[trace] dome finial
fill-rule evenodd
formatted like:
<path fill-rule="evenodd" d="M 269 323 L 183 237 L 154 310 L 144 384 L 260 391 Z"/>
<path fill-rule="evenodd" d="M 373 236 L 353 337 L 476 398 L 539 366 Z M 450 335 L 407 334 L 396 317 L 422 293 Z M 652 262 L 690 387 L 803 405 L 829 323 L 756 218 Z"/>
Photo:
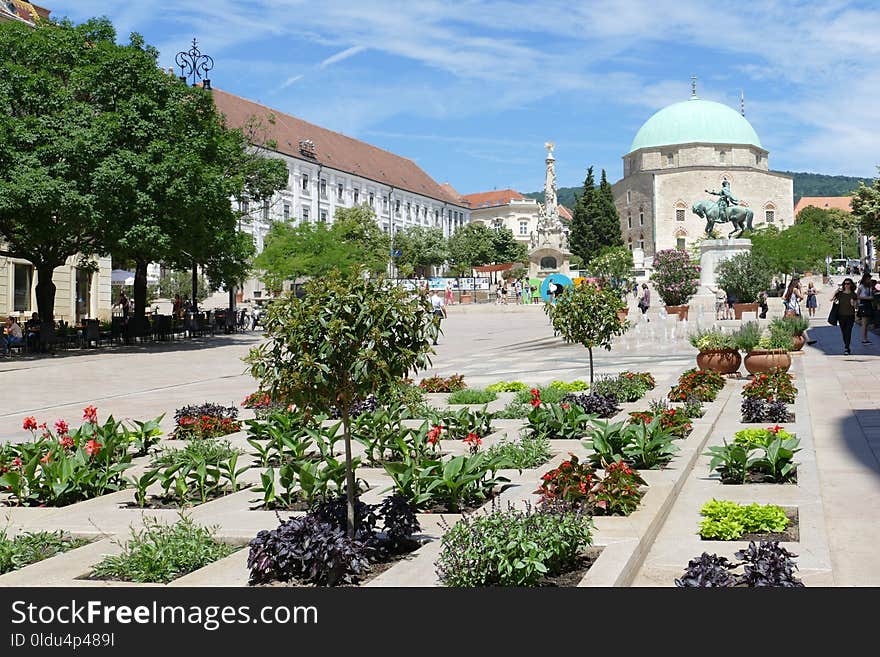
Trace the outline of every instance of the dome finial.
<path fill-rule="evenodd" d="M 744 90 L 741 89 L 741 114 L 744 118 L 745 116 L 745 111 L 744 94 Z"/>
<path fill-rule="evenodd" d="M 691 77 L 692 85 L 692 98 L 697 98 L 696 88 L 697 76 L 693 73 Z"/>

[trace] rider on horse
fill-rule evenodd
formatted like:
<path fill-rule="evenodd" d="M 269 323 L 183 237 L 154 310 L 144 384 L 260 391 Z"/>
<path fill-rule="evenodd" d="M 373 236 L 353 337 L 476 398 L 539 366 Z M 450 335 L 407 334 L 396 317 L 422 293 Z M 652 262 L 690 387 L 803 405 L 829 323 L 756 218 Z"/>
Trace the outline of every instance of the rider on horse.
<path fill-rule="evenodd" d="M 738 205 L 739 201 L 734 197 L 730 191 L 730 185 L 729 181 L 725 180 L 722 183 L 722 188 L 720 192 L 705 190 L 708 193 L 719 197 L 717 202 L 719 217 L 719 221 L 726 221 L 728 216 L 727 209 L 730 205 Z"/>

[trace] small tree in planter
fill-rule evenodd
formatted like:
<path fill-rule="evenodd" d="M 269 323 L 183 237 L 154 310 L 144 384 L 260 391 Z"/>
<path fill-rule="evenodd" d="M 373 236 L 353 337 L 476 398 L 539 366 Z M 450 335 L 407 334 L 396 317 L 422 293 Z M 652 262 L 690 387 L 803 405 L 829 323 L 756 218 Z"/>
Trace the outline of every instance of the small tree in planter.
<path fill-rule="evenodd" d="M 738 304 L 757 304 L 759 294 L 769 289 L 773 274 L 772 268 L 765 258 L 751 252 L 738 254 L 720 263 L 716 270 L 718 285 L 729 294 L 732 293 Z M 742 309 L 738 309 L 737 319 L 741 313 Z M 756 311 L 757 306 L 753 306 Z"/>
<path fill-rule="evenodd" d="M 618 317 L 618 312 L 627 307 L 614 290 L 601 289 L 587 282 L 566 288 L 562 295 L 558 297 L 555 304 L 546 304 L 545 311 L 550 317 L 555 334 L 561 335 L 566 342 L 579 343 L 588 349 L 590 368 L 590 383 L 593 384 L 593 347 L 600 347 L 611 350 L 613 338 L 626 332 L 629 322 Z"/>
<path fill-rule="evenodd" d="M 365 279 L 358 273 L 341 274 L 335 271 L 325 277 L 309 281 L 304 298 L 291 295 L 270 305 L 264 325 L 268 341 L 253 349 L 245 360 L 250 364 L 250 371 L 270 397 L 329 414 L 331 405 L 340 410 L 346 454 L 347 522 L 348 535 L 353 538 L 355 527 L 355 482 L 351 456 L 350 409 L 354 401 L 373 393 L 380 396 L 394 387 L 413 370 L 428 365 L 433 331 L 431 304 L 423 292 L 412 300 L 408 291 L 389 284 L 382 277 Z"/>
<path fill-rule="evenodd" d="M 693 262 L 686 251 L 676 249 L 660 250 L 655 255 L 653 262 L 654 272 L 650 278 L 661 299 L 666 306 L 684 306 L 696 292 L 699 279 L 700 267 Z"/>

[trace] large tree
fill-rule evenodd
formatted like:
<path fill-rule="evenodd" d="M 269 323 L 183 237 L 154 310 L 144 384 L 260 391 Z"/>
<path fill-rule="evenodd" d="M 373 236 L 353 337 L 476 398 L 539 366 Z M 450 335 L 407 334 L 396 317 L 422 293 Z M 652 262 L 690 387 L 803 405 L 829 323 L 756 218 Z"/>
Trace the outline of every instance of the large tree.
<path fill-rule="evenodd" d="M 838 244 L 838 248 L 834 252 L 839 253 L 841 246 L 843 250 L 843 257 L 858 258 L 859 254 L 858 236 L 859 232 L 859 220 L 851 213 L 835 208 L 826 209 L 813 206 L 807 206 L 798 213 L 795 219 L 796 223 L 801 224 L 805 223 L 813 225 L 821 232 L 834 237 Z"/>
<path fill-rule="evenodd" d="M 402 271 L 407 271 L 426 276 L 430 273 L 431 267 L 442 265 L 448 258 L 448 245 L 442 229 L 434 227 L 410 226 L 396 233 L 394 237 L 394 248 L 402 253 L 396 260 L 398 268 Z"/>
<path fill-rule="evenodd" d="M 462 274 L 474 267 L 494 262 L 495 252 L 494 231 L 481 222 L 471 222 L 458 229 L 448 240 L 450 261 L 454 270 Z"/>
<path fill-rule="evenodd" d="M 30 260 L 37 272 L 36 298 L 42 320 L 50 323 L 54 318 L 55 286 L 53 282 L 53 271 L 77 254 L 89 255 L 104 250 L 101 238 L 108 219 L 99 212 L 94 180 L 110 165 L 124 122 L 120 120 L 119 105 L 125 105 L 126 79 L 120 80 L 120 97 L 112 100 L 97 91 L 103 86 L 102 76 L 118 51 L 112 26 L 105 20 L 93 20 L 78 26 L 42 24 L 33 29 L 18 22 L 0 23 L 0 234 L 13 254 Z M 123 53 L 136 59 L 142 55 L 135 46 Z"/>
<path fill-rule="evenodd" d="M 493 261 L 496 263 L 524 263 L 528 261 L 528 251 L 525 244 L 516 240 L 513 231 L 505 227 L 501 227 L 493 230 L 493 246 L 494 252 Z"/>
<path fill-rule="evenodd" d="M 851 202 L 853 215 L 857 220 L 864 234 L 875 236 L 880 235 L 880 176 L 870 186 L 860 183 Z"/>
<path fill-rule="evenodd" d="M 794 273 L 809 271 L 824 271 L 826 257 L 833 254 L 839 250 L 838 238 L 832 233 L 825 232 L 810 222 L 800 222 L 782 230 L 772 226 L 752 233 L 749 237 L 752 242 L 752 253 L 762 258 L 776 272 L 785 276 Z"/>
<path fill-rule="evenodd" d="M 601 253 L 604 249 L 623 245 L 620 227 L 620 219 L 614 203 L 611 185 L 608 183 L 605 170 L 601 172 L 600 185 L 596 187 L 592 167 L 589 167 L 582 193 L 578 198 L 573 212 L 570 237 L 570 250 L 583 264 L 587 264 Z"/>
<path fill-rule="evenodd" d="M 240 278 L 251 249 L 235 233 L 239 222 L 229 199 L 245 196 L 261 199 L 286 182 L 286 166 L 280 161 L 256 157 L 244 132 L 225 128 L 208 91 L 189 87 L 156 67 L 157 52 L 134 33 L 129 45 L 116 45 L 114 27 L 105 19 L 94 19 L 80 25 L 44 23 L 31 30 L 12 23 L 0 24 L 0 232 L 12 252 L 31 261 L 38 271 L 37 302 L 43 321 L 53 320 L 55 289 L 52 271 L 74 255 L 112 254 L 117 262 L 135 266 L 135 319 L 143 316 L 146 297 L 146 264 L 157 259 L 181 268 L 201 263 L 223 277 Z"/>
<path fill-rule="evenodd" d="M 595 182 L 592 165 L 588 169 L 586 178 L 584 182 L 581 194 L 577 195 L 575 204 L 573 209 L 569 239 L 569 249 L 583 263 L 588 262 L 593 255 L 589 250 L 593 239 L 593 232 L 589 213 L 592 206 L 595 193 Z"/>
<path fill-rule="evenodd" d="M 387 264 L 390 247 L 389 237 L 379 228 L 372 210 L 364 205 L 359 207 L 337 209 L 332 227 L 322 223 L 304 223 L 295 226 L 288 223 L 278 222 L 272 225 L 265 241 L 264 249 L 254 260 L 254 267 L 261 272 L 261 278 L 271 290 L 280 290 L 284 281 L 293 281 L 300 277 L 323 276 L 335 269 L 345 272 L 363 268 L 373 273 L 383 272 Z"/>

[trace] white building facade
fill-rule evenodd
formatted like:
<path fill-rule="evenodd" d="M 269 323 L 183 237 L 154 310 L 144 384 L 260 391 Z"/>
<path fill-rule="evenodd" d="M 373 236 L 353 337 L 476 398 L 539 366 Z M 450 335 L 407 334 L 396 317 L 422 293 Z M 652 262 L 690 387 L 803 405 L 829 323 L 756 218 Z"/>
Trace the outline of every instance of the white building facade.
<path fill-rule="evenodd" d="M 257 252 L 263 251 L 265 237 L 273 222 L 324 222 L 332 225 L 335 210 L 365 204 L 375 212 L 378 224 L 384 231 L 392 234 L 411 226 L 438 227 L 447 237 L 470 220 L 470 210 L 466 202 L 448 185 L 438 184 L 411 160 L 216 89 L 213 93 L 218 110 L 224 114 L 230 127 L 244 126 L 252 116 L 262 120 L 276 146 L 269 154 L 284 160 L 289 173 L 288 184 L 270 199 L 260 203 L 243 201 L 240 209 L 250 217 L 250 222 L 242 222 L 242 230 L 252 234 Z M 249 282 L 243 291 L 244 299 L 265 296 L 262 283 L 254 280 Z"/>

